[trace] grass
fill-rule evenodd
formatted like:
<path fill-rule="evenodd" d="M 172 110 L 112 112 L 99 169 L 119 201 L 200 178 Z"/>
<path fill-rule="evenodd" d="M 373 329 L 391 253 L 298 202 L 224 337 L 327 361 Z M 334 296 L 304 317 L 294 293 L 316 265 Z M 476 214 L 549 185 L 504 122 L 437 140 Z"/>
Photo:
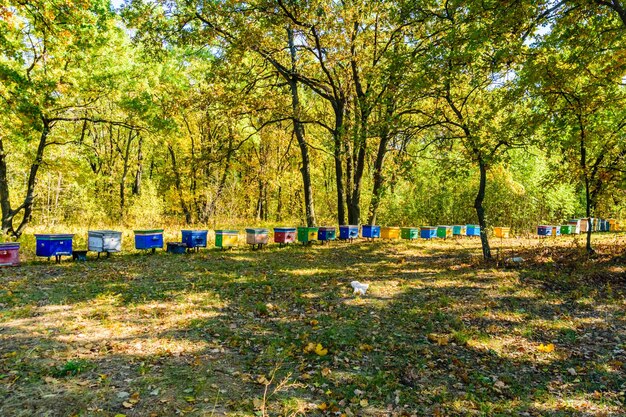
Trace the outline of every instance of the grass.
<path fill-rule="evenodd" d="M 486 266 L 481 263 L 478 240 L 435 242 L 386 242 L 299 246 L 251 251 L 243 247 L 230 251 L 209 250 L 183 255 L 129 253 L 83 263 L 51 263 L 34 260 L 26 249 L 26 261 L 22 267 L 0 269 L 0 416 L 81 416 L 338 415 L 624 416 L 626 381 L 626 305 L 624 294 L 626 259 L 621 255 L 626 243 L 624 235 L 594 236 L 599 256 L 589 260 L 571 237 L 544 241 L 511 239 L 498 244 L 499 262 Z M 349 284 L 353 279 L 371 283 L 366 296 L 354 296 Z M 505 269 L 503 258 L 522 255 L 526 262 Z M 538 347 L 553 344 L 552 352 Z"/>

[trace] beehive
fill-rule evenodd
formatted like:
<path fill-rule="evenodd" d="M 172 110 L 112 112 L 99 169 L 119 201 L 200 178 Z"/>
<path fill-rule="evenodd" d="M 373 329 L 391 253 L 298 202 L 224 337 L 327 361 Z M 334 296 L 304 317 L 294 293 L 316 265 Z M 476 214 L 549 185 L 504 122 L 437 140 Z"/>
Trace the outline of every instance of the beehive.
<path fill-rule="evenodd" d="M 100 253 L 107 253 L 107 257 L 111 253 L 120 252 L 122 243 L 122 233 L 117 231 L 107 230 L 95 230 L 91 231 L 88 231 L 88 250 L 96 252 L 100 255 Z"/>
<path fill-rule="evenodd" d="M 20 243 L 14 243 L 10 242 L 8 243 L 0 243 L 0 266 L 18 266 L 20 262 L 19 257 L 19 253 Z"/>
<path fill-rule="evenodd" d="M 344 240 L 354 240 L 352 239 L 358 238 L 359 232 L 359 226 L 357 225 L 340 225 L 339 228 L 339 239 Z"/>
<path fill-rule="evenodd" d="M 374 225 L 363 225 L 362 228 L 361 232 L 363 238 L 371 239 L 380 238 L 381 234 L 381 230 L 380 226 Z"/>
<path fill-rule="evenodd" d="M 73 251 L 72 247 L 74 234 L 35 234 L 36 240 L 36 256 L 45 257 L 49 258 L 54 256 L 57 262 L 60 262 L 62 256 L 71 256 Z"/>
<path fill-rule="evenodd" d="M 581 218 L 580 221 L 580 233 L 587 233 L 589 228 L 589 222 L 587 218 Z"/>
<path fill-rule="evenodd" d="M 334 227 L 319 227 L 318 234 L 318 240 L 322 242 L 324 242 L 331 241 L 336 239 L 336 228 Z"/>
<path fill-rule="evenodd" d="M 400 237 L 400 229 L 401 228 L 397 227 L 386 226 L 381 228 L 381 238 L 384 239 L 399 239 Z"/>
<path fill-rule="evenodd" d="M 510 227 L 494 227 L 494 235 L 496 238 L 507 239 L 509 238 L 510 234 Z"/>
<path fill-rule="evenodd" d="M 419 228 L 415 227 L 404 227 L 402 228 L 401 229 L 401 235 L 402 239 L 412 240 L 420 238 L 419 237 Z"/>
<path fill-rule="evenodd" d="M 568 221 L 568 225 L 570 226 L 570 234 L 580 234 L 581 230 L 581 223 L 580 219 L 572 219 Z"/>
<path fill-rule="evenodd" d="M 163 247 L 163 229 L 150 229 L 146 230 L 134 230 L 135 240 L 135 248 L 139 250 L 146 250 L 151 249 L 153 253 L 155 250 Z"/>
<path fill-rule="evenodd" d="M 469 224 L 467 225 L 466 226 L 466 235 L 472 237 L 476 237 L 480 236 L 480 226 L 478 225 L 473 225 Z"/>
<path fill-rule="evenodd" d="M 537 229 L 537 233 L 538 235 L 543 237 L 547 236 L 551 236 L 553 231 L 552 226 L 546 225 L 539 225 Z"/>
<path fill-rule="evenodd" d="M 421 226 L 420 229 L 420 237 L 424 239 L 431 239 L 437 237 L 437 227 L 431 226 Z"/>
<path fill-rule="evenodd" d="M 466 236 L 467 230 L 466 226 L 464 225 L 454 225 L 453 228 L 453 236 Z"/>
<path fill-rule="evenodd" d="M 223 249 L 230 248 L 236 245 L 238 242 L 239 233 L 238 230 L 215 230 L 215 246 Z"/>
<path fill-rule="evenodd" d="M 453 226 L 441 225 L 437 226 L 437 230 L 436 234 L 438 238 L 442 238 L 445 239 L 449 238 L 453 236 Z"/>
<path fill-rule="evenodd" d="M 269 239 L 269 230 L 264 228 L 246 228 L 246 243 L 251 245 L 253 249 L 258 248 L 262 248 L 262 246 L 268 243 Z"/>
<path fill-rule="evenodd" d="M 186 252 L 187 248 L 187 247 L 186 243 L 182 242 L 167 242 L 166 247 L 166 252 L 174 254 L 182 254 Z"/>
<path fill-rule="evenodd" d="M 281 245 L 295 242 L 296 238 L 296 227 L 277 227 L 272 230 L 274 230 L 274 242 Z"/>
<path fill-rule="evenodd" d="M 208 238 L 208 230 L 182 230 L 181 233 L 182 237 L 182 241 L 188 249 L 197 249 L 201 247 L 207 248 Z"/>
<path fill-rule="evenodd" d="M 317 240 L 318 230 L 320 230 L 316 227 L 297 227 L 297 235 L 298 241 L 304 244 L 307 244 Z"/>

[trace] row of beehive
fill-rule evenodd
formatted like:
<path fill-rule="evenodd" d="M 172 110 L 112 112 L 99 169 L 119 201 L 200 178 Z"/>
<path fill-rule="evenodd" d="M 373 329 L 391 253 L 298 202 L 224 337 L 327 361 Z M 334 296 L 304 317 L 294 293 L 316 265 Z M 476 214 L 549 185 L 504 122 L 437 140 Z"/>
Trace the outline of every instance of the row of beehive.
<path fill-rule="evenodd" d="M 122 232 L 108 230 L 88 231 L 88 250 L 74 250 L 73 245 L 73 234 L 36 234 L 36 256 L 49 258 L 54 257 L 59 263 L 62 256 L 71 256 L 79 260 L 85 260 L 88 251 L 110 254 L 121 251 Z M 481 230 L 476 225 L 424 227 L 382 227 L 375 225 L 362 225 L 361 230 L 361 237 L 368 239 L 382 238 L 387 239 L 415 239 L 419 237 L 428 239 L 438 237 L 443 238 L 462 235 L 478 236 Z M 315 241 L 327 242 L 337 239 L 337 227 L 274 227 L 274 242 L 282 245 L 296 242 L 309 243 Z M 207 246 L 208 230 L 181 230 L 182 242 L 167 242 L 167 252 L 178 253 Z M 151 250 L 162 249 L 164 244 L 163 229 L 134 230 L 135 248 L 139 250 Z M 19 264 L 19 243 L 0 243 L 0 266 Z M 260 248 L 269 242 L 269 230 L 261 228 L 246 228 L 246 243 L 255 248 Z M 235 246 L 239 240 L 239 230 L 215 230 L 215 247 L 226 248 Z M 352 240 L 359 237 L 359 225 L 339 226 L 339 240 Z"/>
<path fill-rule="evenodd" d="M 608 220 L 597 218 L 582 218 L 580 219 L 572 219 L 563 225 L 539 225 L 537 229 L 537 234 L 542 237 L 552 236 L 554 237 L 564 235 L 586 233 L 590 230 L 593 232 L 599 232 L 620 231 L 620 224 L 614 219 L 608 219 Z"/>
<path fill-rule="evenodd" d="M 428 239 L 458 236 L 480 236 L 480 227 L 476 225 L 433 226 L 411 227 L 382 227 L 375 225 L 362 225 L 360 236 L 367 239 L 396 239 L 401 238 L 411 240 L 419 238 Z M 36 234 L 36 256 L 50 258 L 54 256 L 58 263 L 62 256 L 72 256 L 76 259 L 82 260 L 86 259 L 87 250 L 73 250 L 73 234 Z M 333 227 L 275 227 L 274 232 L 274 242 L 282 245 L 296 242 L 309 243 L 316 240 L 323 242 L 335 240 L 337 228 Z M 585 233 L 591 223 L 592 231 L 619 231 L 619 225 L 615 220 L 593 219 L 575 219 L 562 226 L 540 225 L 537 232 L 541 236 L 558 236 L 562 234 L 572 234 Z M 88 231 L 88 251 L 108 254 L 121 251 L 121 232 L 108 230 Z M 167 242 L 167 252 L 179 253 L 207 246 L 208 230 L 181 230 L 182 242 Z M 136 250 L 153 250 L 164 248 L 163 229 L 134 230 Z M 19 264 L 19 243 L 0 243 L 0 266 Z M 246 243 L 258 249 L 269 242 L 269 230 L 261 228 L 246 228 Z M 228 248 L 237 245 L 239 238 L 239 230 L 215 230 L 215 247 Z M 359 226 L 353 225 L 339 226 L 339 240 L 352 240 L 359 237 Z M 507 227 L 494 227 L 494 237 L 508 238 L 511 229 Z"/>

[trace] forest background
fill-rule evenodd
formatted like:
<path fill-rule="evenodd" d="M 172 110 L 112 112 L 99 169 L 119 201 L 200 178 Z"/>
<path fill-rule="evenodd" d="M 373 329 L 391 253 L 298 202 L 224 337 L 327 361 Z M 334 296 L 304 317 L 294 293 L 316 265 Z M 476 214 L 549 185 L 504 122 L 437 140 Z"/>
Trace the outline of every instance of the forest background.
<path fill-rule="evenodd" d="M 357 224 L 410 225 L 479 223 L 486 232 L 492 226 L 511 226 L 516 233 L 531 231 L 538 223 L 559 223 L 575 217 L 623 217 L 626 107 L 624 34 L 626 15 L 622 1 L 290 1 L 178 1 L 38 0 L 29 2 L 11 1 L 0 6 L 0 198 L 3 239 L 17 239 L 30 225 L 61 229 L 64 224 L 97 227 L 156 227 L 165 224 L 206 225 L 211 228 L 279 224 Z M 488 255 L 487 235 L 483 234 L 483 252 Z"/>

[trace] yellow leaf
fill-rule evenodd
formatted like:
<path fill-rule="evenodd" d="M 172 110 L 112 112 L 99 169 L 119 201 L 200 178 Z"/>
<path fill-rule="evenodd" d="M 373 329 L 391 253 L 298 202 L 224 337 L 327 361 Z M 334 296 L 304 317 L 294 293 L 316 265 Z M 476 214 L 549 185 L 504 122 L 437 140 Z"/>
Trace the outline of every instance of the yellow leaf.
<path fill-rule="evenodd" d="M 315 343 L 309 342 L 305 347 L 303 350 L 305 353 L 309 353 L 314 351 L 316 347 Z"/>
<path fill-rule="evenodd" d="M 322 376 L 327 377 L 331 374 L 331 370 L 328 368 L 323 368 L 321 371 Z"/>
<path fill-rule="evenodd" d="M 546 353 L 550 353 L 554 351 L 555 349 L 555 345 L 551 343 L 547 344 L 548 345 L 540 344 L 537 348 L 537 350 L 540 352 Z"/>
<path fill-rule="evenodd" d="M 366 399 L 361 399 L 359 403 L 361 407 L 365 407 L 368 406 L 368 400 Z"/>
<path fill-rule="evenodd" d="M 138 403 L 140 398 L 139 399 L 139 394 L 140 393 L 136 392 L 132 394 L 129 399 L 128 402 L 132 404 L 136 404 Z"/>
<path fill-rule="evenodd" d="M 114 416 L 115 417 L 126 417 L 126 415 L 124 414 L 119 413 Z"/>
<path fill-rule="evenodd" d="M 434 333 L 431 333 L 427 335 L 427 339 L 432 343 L 436 343 L 441 346 L 446 346 L 449 342 L 449 338 L 451 338 L 447 335 L 442 335 Z"/>
<path fill-rule="evenodd" d="M 320 356 L 324 356 L 328 353 L 328 349 L 323 348 L 323 346 L 319 343 L 318 343 L 315 348 L 315 353 Z"/>
<path fill-rule="evenodd" d="M 133 404 L 129 402 L 125 401 L 121 404 L 126 408 L 133 408 L 134 404 Z"/>
<path fill-rule="evenodd" d="M 324 402 L 318 405 L 318 409 L 320 409 L 322 411 L 326 410 L 328 407 L 326 403 Z"/>
<path fill-rule="evenodd" d="M 359 350 L 369 352 L 373 350 L 373 347 L 371 345 L 367 344 L 363 344 L 359 345 Z"/>
<path fill-rule="evenodd" d="M 319 321 L 314 319 L 315 320 L 311 320 L 310 323 L 311 326 L 317 326 L 319 323 Z"/>
<path fill-rule="evenodd" d="M 253 398 L 252 402 L 255 409 L 261 409 L 263 406 L 263 400 L 259 398 Z"/>
<path fill-rule="evenodd" d="M 264 385 L 269 384 L 269 381 L 267 379 L 264 375 L 260 375 L 256 380 L 257 383 Z"/>

